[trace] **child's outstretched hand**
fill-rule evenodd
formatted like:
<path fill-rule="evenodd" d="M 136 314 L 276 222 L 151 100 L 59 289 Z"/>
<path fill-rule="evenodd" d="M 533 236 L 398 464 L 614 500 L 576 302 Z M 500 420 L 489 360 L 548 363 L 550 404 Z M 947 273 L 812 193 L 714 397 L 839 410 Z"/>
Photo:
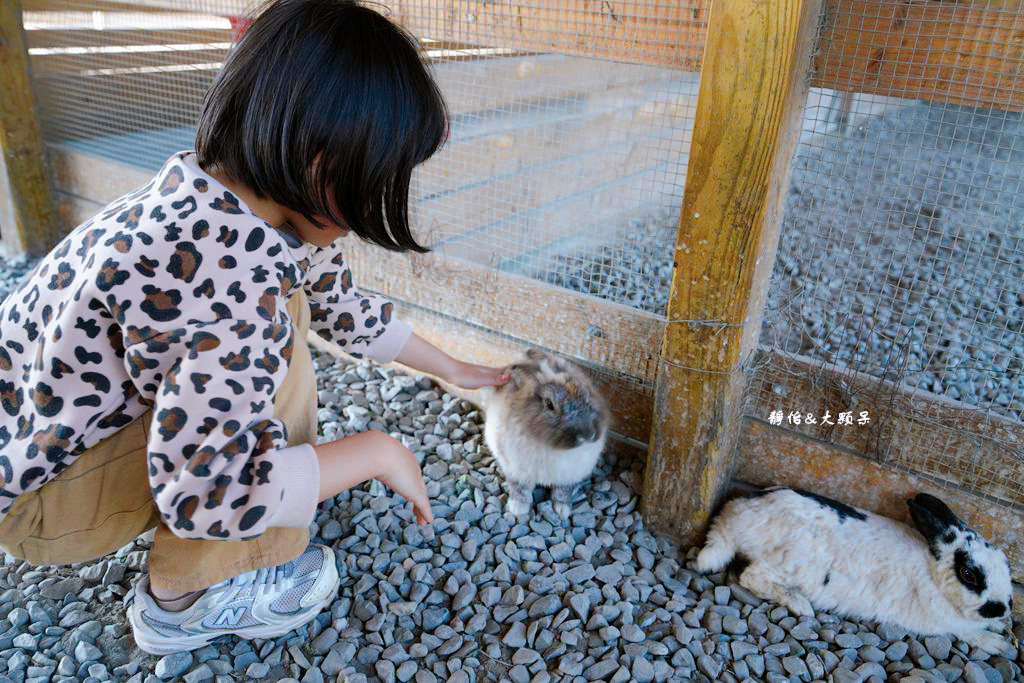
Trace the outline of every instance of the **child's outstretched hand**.
<path fill-rule="evenodd" d="M 320 472 L 320 502 L 370 479 L 377 479 L 386 486 L 413 504 L 417 520 L 421 524 L 430 524 L 433 520 L 430 503 L 419 465 L 411 451 L 389 435 L 374 431 L 367 431 L 315 446 Z"/>
<path fill-rule="evenodd" d="M 377 477 L 384 485 L 413 504 L 418 524 L 429 524 L 433 522 L 433 516 L 428 496 L 420 467 L 413 454 L 404 448 L 392 452 L 389 465 L 385 471 Z"/>
<path fill-rule="evenodd" d="M 488 386 L 499 386 L 508 382 L 511 378 L 506 372 L 506 368 L 495 368 L 456 361 L 454 371 L 451 376 L 447 378 L 451 383 L 465 389 L 477 389 Z"/>
<path fill-rule="evenodd" d="M 495 368 L 467 363 L 453 358 L 416 334 L 413 333 L 395 360 L 416 370 L 434 375 L 463 389 L 477 389 L 488 386 L 496 386 L 504 384 L 511 379 L 505 372 L 505 368 Z"/>

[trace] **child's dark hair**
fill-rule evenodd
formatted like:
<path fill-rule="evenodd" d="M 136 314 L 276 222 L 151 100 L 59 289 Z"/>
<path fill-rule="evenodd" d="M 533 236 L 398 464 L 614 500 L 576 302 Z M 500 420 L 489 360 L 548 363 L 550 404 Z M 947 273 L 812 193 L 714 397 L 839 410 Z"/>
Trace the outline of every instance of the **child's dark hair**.
<path fill-rule="evenodd" d="M 199 162 L 205 169 L 213 165 L 262 196 L 299 213 L 318 225 L 315 214 L 347 227 L 364 239 L 394 251 L 427 251 L 411 235 L 408 216 L 408 196 L 412 169 L 432 155 L 447 137 L 447 114 L 444 100 L 421 59 L 415 39 L 383 16 L 350 0 L 275 0 L 261 13 L 229 56 L 206 98 L 199 123 L 196 146 Z"/>

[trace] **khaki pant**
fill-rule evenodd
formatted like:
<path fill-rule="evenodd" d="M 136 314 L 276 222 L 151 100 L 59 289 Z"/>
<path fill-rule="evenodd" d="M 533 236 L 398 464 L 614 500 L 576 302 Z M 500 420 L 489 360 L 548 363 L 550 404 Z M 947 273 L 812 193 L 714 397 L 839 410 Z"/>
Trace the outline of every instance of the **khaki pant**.
<path fill-rule="evenodd" d="M 0 527 L 0 549 L 36 565 L 72 564 L 96 559 L 123 546 L 143 532 L 157 527 L 149 558 L 150 581 L 159 589 L 184 592 L 200 590 L 243 573 L 287 562 L 298 556 L 309 545 L 308 529 L 273 528 L 252 541 L 187 540 L 177 537 L 162 523 L 148 481 L 147 440 L 153 414 L 147 413 L 84 453 L 60 475 L 37 490 L 20 495 Z M 286 424 L 290 445 L 316 442 L 316 380 L 306 339 L 310 314 L 306 296 L 301 290 L 287 303 L 295 328 L 294 348 L 287 374 L 275 400 L 275 416 Z"/>

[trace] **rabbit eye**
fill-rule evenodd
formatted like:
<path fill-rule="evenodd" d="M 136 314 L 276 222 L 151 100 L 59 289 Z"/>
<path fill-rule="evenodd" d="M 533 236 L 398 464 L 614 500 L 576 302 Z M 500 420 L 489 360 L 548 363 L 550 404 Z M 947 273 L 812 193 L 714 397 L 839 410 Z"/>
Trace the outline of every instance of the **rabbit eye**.
<path fill-rule="evenodd" d="M 972 569 L 965 567 L 960 567 L 958 571 L 960 581 L 965 585 L 969 587 L 977 585 L 978 581 L 977 573 Z"/>
<path fill-rule="evenodd" d="M 555 405 L 553 401 L 549 398 L 544 398 L 543 403 L 544 409 L 549 412 L 555 412 Z"/>

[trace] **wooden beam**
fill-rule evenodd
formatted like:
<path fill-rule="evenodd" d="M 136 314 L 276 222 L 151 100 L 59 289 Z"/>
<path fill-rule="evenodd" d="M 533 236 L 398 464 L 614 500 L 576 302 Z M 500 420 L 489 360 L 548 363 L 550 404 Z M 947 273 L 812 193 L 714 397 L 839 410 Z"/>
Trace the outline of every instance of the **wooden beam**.
<path fill-rule="evenodd" d="M 416 330 L 417 334 L 461 360 L 492 366 L 503 366 L 515 360 L 535 344 L 515 339 L 494 331 L 482 329 L 463 320 L 451 318 L 420 307 L 396 300 L 399 316 Z M 623 442 L 614 448 L 619 451 L 628 450 L 631 454 L 646 453 L 646 442 L 650 429 L 653 403 L 651 387 L 639 384 L 636 380 L 584 364 L 584 368 L 602 394 L 608 398 L 612 415 L 612 432 L 632 444 L 628 449 Z M 459 389 L 443 383 L 446 389 L 486 408 L 487 391 Z M 340 357 L 347 357 L 342 349 L 311 333 L 309 342 L 316 347 Z"/>
<path fill-rule="evenodd" d="M 965 0 L 939 3 L 932 0 L 826 0 L 826 20 L 812 85 L 822 88 L 1024 111 L 1024 88 L 1016 86 L 1024 54 L 1024 15 L 1019 0 Z M 640 0 L 628 3 L 569 0 L 558 3 L 533 3 L 509 0 L 383 0 L 395 18 L 421 38 L 509 48 L 529 52 L 548 52 L 661 66 L 692 71 L 698 70 L 711 0 Z M 108 8 L 141 8 L 209 12 L 209 3 L 201 0 L 123 0 L 107 3 Z M 221 15 L 243 15 L 249 0 L 223 0 L 216 9 Z M 41 9 L 53 4 L 36 0 L 32 5 Z"/>
<path fill-rule="evenodd" d="M 758 368 L 750 384 L 754 417 L 767 420 L 772 410 L 783 411 L 786 428 L 858 453 L 874 461 L 908 471 L 923 472 L 939 482 L 1024 508 L 1024 493 L 1019 482 L 1024 481 L 1024 425 L 1013 419 L 929 392 L 909 388 L 894 381 L 822 363 L 816 359 L 770 351 L 760 354 L 754 365 Z M 867 425 L 846 426 L 817 424 L 788 425 L 788 415 L 794 411 L 813 414 L 817 419 L 828 410 L 834 423 L 840 412 L 869 412 Z"/>
<path fill-rule="evenodd" d="M 4 0 L 0 5 L 0 93 L 0 159 L 7 182 L 0 185 L 0 205 L 6 205 L 7 211 L 0 210 L 0 216 L 9 215 L 13 225 L 0 225 L 0 237 L 8 247 L 37 254 L 46 250 L 52 243 L 55 237 L 52 215 L 49 179 L 45 170 L 44 153 L 31 85 L 28 58 L 23 35 L 19 0 Z"/>
<path fill-rule="evenodd" d="M 738 450 L 736 478 L 760 486 L 779 485 L 802 488 L 905 522 L 910 522 L 905 500 L 920 492 L 927 492 L 945 501 L 970 526 L 998 545 L 1008 554 L 1016 581 L 1024 581 L 1024 506 L 1003 503 L 955 489 L 929 478 L 872 461 L 850 450 L 748 417 L 744 422 Z"/>
<path fill-rule="evenodd" d="M 655 414 L 645 478 L 644 511 L 650 527 L 690 543 L 701 533 L 731 477 L 748 362 L 756 348 L 765 298 L 777 245 L 783 205 L 807 94 L 807 73 L 821 10 L 821 0 L 717 0 L 712 7 L 676 253 L 674 277 L 655 397 Z"/>
<path fill-rule="evenodd" d="M 1024 5 L 1018 0 L 986 0 L 962 2 L 935 2 L 931 0 L 829 0 L 827 12 L 828 19 L 815 65 L 814 85 L 839 90 L 973 106 L 984 106 L 1015 111 L 1024 110 L 1024 88 L 1021 84 L 1021 71 L 1024 66 Z"/>
<path fill-rule="evenodd" d="M 555 3 L 534 3 L 517 0 L 471 0 L 457 3 L 426 0 L 392 0 L 388 3 L 396 18 L 420 37 L 454 39 L 474 43 L 542 52 L 557 52 L 566 54 L 664 66 L 693 71 L 698 69 L 708 8 L 711 0 L 678 0 L 671 2 L 644 0 L 633 2 L 589 2 L 585 0 L 567 0 Z"/>
<path fill-rule="evenodd" d="M 389 296 L 471 324 L 483 329 L 500 331 L 504 336 L 554 351 L 650 385 L 655 377 L 657 352 L 664 329 L 664 321 L 653 315 L 628 307 L 473 263 L 436 254 L 416 255 L 389 254 L 355 240 L 349 240 L 346 249 L 357 285 L 376 291 L 386 292 Z"/>

